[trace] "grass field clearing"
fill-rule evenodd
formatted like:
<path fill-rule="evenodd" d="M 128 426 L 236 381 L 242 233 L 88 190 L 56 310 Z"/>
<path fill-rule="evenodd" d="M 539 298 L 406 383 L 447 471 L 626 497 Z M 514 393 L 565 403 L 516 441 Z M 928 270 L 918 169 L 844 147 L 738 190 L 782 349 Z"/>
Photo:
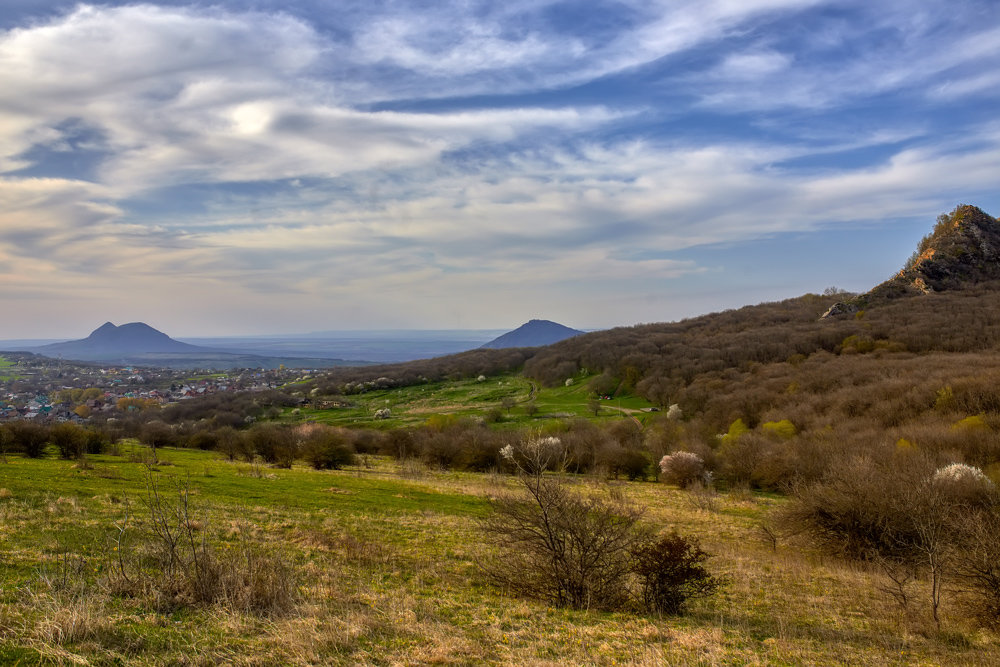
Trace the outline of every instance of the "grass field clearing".
<path fill-rule="evenodd" d="M 947 614 L 944 633 L 936 633 L 921 615 L 902 621 L 870 572 L 812 558 L 781 542 L 775 551 L 760 537 L 759 523 L 781 498 L 745 493 L 718 496 L 713 509 L 700 509 L 689 494 L 655 483 L 619 483 L 615 487 L 644 508 L 649 523 L 699 537 L 713 556 L 710 566 L 730 580 L 718 597 L 695 603 L 689 615 L 677 618 L 558 609 L 512 597 L 485 585 L 475 563 L 483 543 L 476 519 L 488 511 L 488 497 L 512 483 L 508 476 L 432 471 L 418 464 L 375 457 L 347 470 L 321 472 L 297 466 L 287 470 L 224 461 L 212 452 L 160 449 L 158 466 L 139 461 L 148 454 L 142 447 L 115 455 L 91 456 L 86 465 L 50 458 L 37 460 L 11 456 L 0 467 L 0 556 L 0 662 L 102 664 L 125 662 L 132 664 L 490 664 L 996 664 L 1000 659 L 997 637 L 968 628 Z M 292 611 L 269 616 L 235 611 L 219 605 L 158 611 L 143 597 L 117 597 L 102 584 L 106 556 L 127 499 L 140 515 L 151 477 L 165 498 L 186 485 L 200 531 L 223 552 L 246 538 L 288 563 L 295 575 L 299 595 Z M 572 477 L 566 482 L 584 490 L 597 481 Z"/>
<path fill-rule="evenodd" d="M 624 414 L 635 414 L 641 419 L 640 411 L 654 407 L 648 401 L 633 395 L 624 395 L 606 400 L 598 400 L 599 412 L 595 415 L 592 407 L 594 398 L 586 383 L 555 387 L 543 387 L 536 382 L 512 374 L 487 378 L 482 381 L 471 379 L 429 383 L 405 387 L 370 391 L 344 397 L 345 406 L 324 409 L 306 408 L 285 411 L 284 419 L 314 421 L 339 426 L 385 428 L 420 425 L 431 415 L 440 414 L 495 420 L 498 427 L 541 427 L 555 419 L 584 418 L 604 421 L 619 418 Z M 375 412 L 385 408 L 390 409 L 391 417 L 387 419 L 375 419 Z"/>

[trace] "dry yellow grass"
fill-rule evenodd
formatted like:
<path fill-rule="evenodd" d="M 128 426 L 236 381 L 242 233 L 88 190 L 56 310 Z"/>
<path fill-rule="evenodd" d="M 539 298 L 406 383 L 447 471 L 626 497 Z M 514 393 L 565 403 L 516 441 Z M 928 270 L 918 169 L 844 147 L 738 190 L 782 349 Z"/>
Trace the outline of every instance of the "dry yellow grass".
<path fill-rule="evenodd" d="M 821 665 L 1000 664 L 998 637 L 972 628 L 952 607 L 944 609 L 944 633 L 934 630 L 919 595 L 908 617 L 901 614 L 875 573 L 820 558 L 780 539 L 774 550 L 758 526 L 778 499 L 739 493 L 717 497 L 714 512 L 697 507 L 683 492 L 653 483 L 616 483 L 617 490 L 646 508 L 646 522 L 697 537 L 713 556 L 709 567 L 729 580 L 718 596 L 694 603 L 688 615 L 677 618 L 552 608 L 534 601 L 515 598 L 486 586 L 474 563 L 484 546 L 474 517 L 485 509 L 485 497 L 511 485 L 508 477 L 420 470 L 417 477 L 394 462 L 380 460 L 345 471 L 269 470 L 273 478 L 241 476 L 239 467 L 202 452 L 167 452 L 175 464 L 157 473 L 164 481 L 191 473 L 202 530 L 224 548 L 245 539 L 282 556 L 298 574 L 299 596 L 293 611 L 271 615 L 240 612 L 218 605 L 184 607 L 174 612 L 156 612 L 143 597 L 119 597 L 103 585 L 95 554 L 121 515 L 124 492 L 136 502 L 140 488 L 132 464 L 109 457 L 102 464 L 116 469 L 122 478 L 114 481 L 75 470 L 57 485 L 15 481 L 11 474 L 27 470 L 0 465 L 0 483 L 13 492 L 0 500 L 0 548 L 9 567 L 0 601 L 0 662 L 42 660 L 64 664 L 103 664 L 119 660 L 130 664 L 543 665 Z M 73 557 L 83 557 L 90 571 L 58 580 L 60 564 Z M 29 463 L 38 477 L 66 463 L 47 460 Z M 574 478 L 568 482 L 585 491 L 591 482 Z"/>

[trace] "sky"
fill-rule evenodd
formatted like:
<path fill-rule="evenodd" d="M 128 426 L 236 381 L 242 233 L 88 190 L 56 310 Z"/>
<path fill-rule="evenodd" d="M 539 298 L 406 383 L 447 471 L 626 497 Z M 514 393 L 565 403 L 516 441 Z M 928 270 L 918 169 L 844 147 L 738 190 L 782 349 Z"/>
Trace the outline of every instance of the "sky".
<path fill-rule="evenodd" d="M 81 3 L 52 0 L 0 0 L 0 339 L 84 336 L 103 322 L 143 321 L 177 337 L 381 328 L 513 328 L 534 317 L 587 329 L 665 321 L 837 287 L 863 292 L 898 270 L 939 214 L 965 202 L 1000 216 L 1000 4 L 993 0 L 740 0 L 429 1 L 351 0 Z"/>

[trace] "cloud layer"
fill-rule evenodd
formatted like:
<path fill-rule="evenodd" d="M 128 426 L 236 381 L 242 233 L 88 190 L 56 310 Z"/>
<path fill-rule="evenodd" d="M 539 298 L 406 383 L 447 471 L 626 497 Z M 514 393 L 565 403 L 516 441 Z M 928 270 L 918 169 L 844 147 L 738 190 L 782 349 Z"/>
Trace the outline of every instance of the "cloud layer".
<path fill-rule="evenodd" d="M 1000 64 L 1000 11 L 991 2 L 955 2 L 944 11 L 920 3 L 802 0 L 705 1 L 449 3 L 342 3 L 337 12 L 259 2 L 252 12 L 233 2 L 207 7 L 174 3 L 16 6 L 0 44 L 0 307 L 21 313 L 0 337 L 83 334 L 95 320 L 167 320 L 187 335 L 385 326 L 474 327 L 512 326 L 534 315 L 562 319 L 575 326 L 603 326 L 670 318 L 743 303 L 771 283 L 765 272 L 695 306 L 689 295 L 716 290 L 727 280 L 725 251 L 712 263 L 690 252 L 804 233 L 829 235 L 835 245 L 889 220 L 927 221 L 962 200 L 995 207 L 1000 158 L 1000 127 L 990 116 Z M 805 276 L 770 288 L 783 297 L 822 287 Z M 678 306 L 644 296 L 674 293 Z"/>

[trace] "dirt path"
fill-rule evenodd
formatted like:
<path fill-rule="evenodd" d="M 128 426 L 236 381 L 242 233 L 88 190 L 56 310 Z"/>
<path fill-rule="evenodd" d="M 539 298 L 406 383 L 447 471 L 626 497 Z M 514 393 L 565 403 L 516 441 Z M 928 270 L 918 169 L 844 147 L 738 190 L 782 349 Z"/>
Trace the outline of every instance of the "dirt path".
<path fill-rule="evenodd" d="M 636 409 L 626 408 L 614 406 L 602 406 L 602 408 L 618 411 L 634 421 L 641 431 L 644 427 L 642 422 L 634 415 L 643 411 Z"/>

